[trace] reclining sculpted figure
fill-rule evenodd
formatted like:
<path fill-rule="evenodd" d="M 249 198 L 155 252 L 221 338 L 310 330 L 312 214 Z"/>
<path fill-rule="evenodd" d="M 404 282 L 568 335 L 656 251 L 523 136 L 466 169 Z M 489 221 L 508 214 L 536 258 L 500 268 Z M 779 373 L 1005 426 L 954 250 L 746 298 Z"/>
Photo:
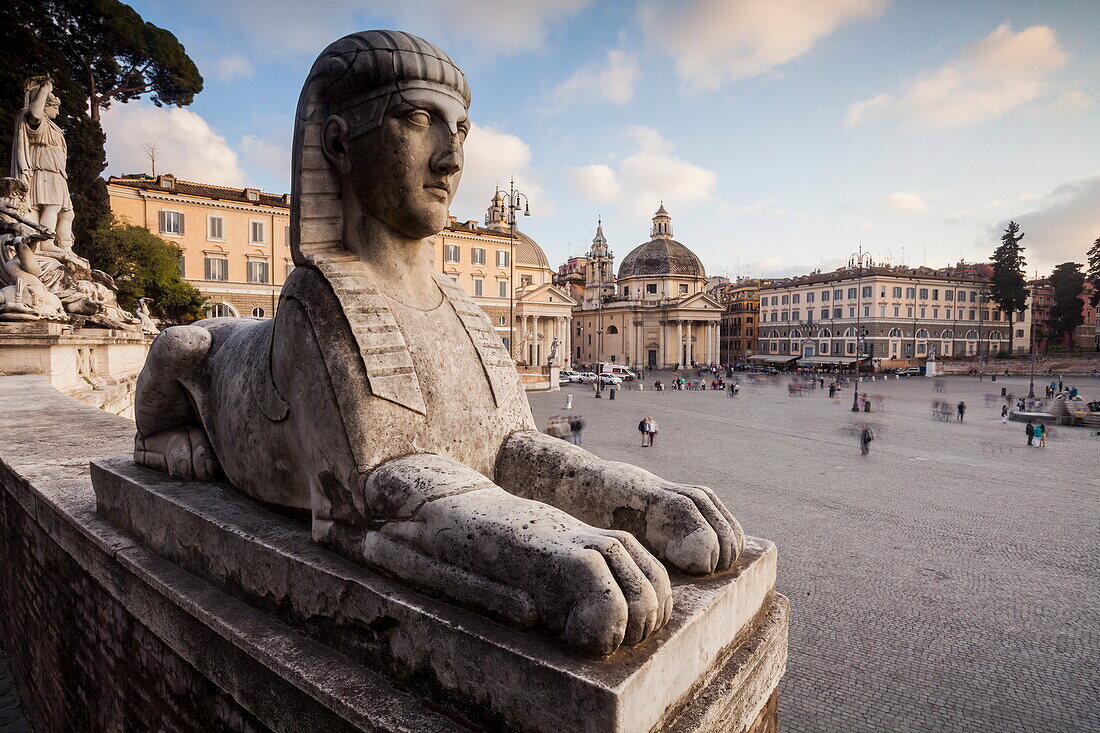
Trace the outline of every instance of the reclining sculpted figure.
<path fill-rule="evenodd" d="M 628 464 L 602 461 L 576 445 L 538 433 L 513 364 L 487 317 L 460 288 L 432 266 L 432 241 L 445 224 L 462 169 L 469 94 L 465 76 L 443 51 L 408 33 L 373 31 L 349 35 L 329 46 L 315 62 L 300 98 L 294 132 L 292 246 L 296 268 L 285 281 L 276 318 L 261 321 L 220 317 L 166 330 L 155 340 L 137 388 L 135 461 L 180 478 L 207 480 L 223 474 L 236 489 L 257 500 L 309 516 L 314 540 L 411 586 L 452 599 L 524 627 L 543 627 L 585 653 L 606 654 L 647 638 L 668 619 L 673 605 L 665 564 L 698 575 L 729 569 L 745 546 L 741 527 L 710 489 L 674 484 Z"/>

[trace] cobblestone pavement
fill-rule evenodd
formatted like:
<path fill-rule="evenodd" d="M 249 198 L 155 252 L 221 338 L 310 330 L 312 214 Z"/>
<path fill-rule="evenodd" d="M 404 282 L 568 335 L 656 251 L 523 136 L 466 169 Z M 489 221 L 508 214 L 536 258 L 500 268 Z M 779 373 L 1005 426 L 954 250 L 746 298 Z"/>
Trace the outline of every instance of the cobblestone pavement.
<path fill-rule="evenodd" d="M 563 410 L 567 393 L 587 423 L 582 443 L 599 456 L 635 463 L 668 478 L 713 486 L 751 535 L 769 538 L 780 548 L 778 589 L 792 600 L 789 671 L 782 685 L 780 714 L 783 731 L 1100 731 L 1100 438 L 1084 428 L 1053 428 L 1046 448 L 1027 448 L 1023 424 L 999 422 L 999 388 L 1026 395 L 1027 379 L 945 378 L 945 394 L 934 393 L 929 378 L 867 383 L 860 389 L 883 399 L 880 412 L 852 414 L 850 388 L 834 404 L 823 389 L 789 398 L 785 381 L 744 385 L 737 399 L 720 392 L 653 392 L 651 376 L 642 391 L 621 390 L 616 400 L 593 399 L 590 386 L 572 385 L 558 392 L 530 396 L 539 426 Z M 931 400 L 966 401 L 965 422 L 932 420 Z M 641 448 L 636 425 L 647 413 L 657 419 L 660 430 L 655 448 Z M 865 420 L 877 429 L 869 457 L 860 456 L 854 429 Z M 1100 396 L 1100 380 L 1072 379 L 1087 395 Z"/>

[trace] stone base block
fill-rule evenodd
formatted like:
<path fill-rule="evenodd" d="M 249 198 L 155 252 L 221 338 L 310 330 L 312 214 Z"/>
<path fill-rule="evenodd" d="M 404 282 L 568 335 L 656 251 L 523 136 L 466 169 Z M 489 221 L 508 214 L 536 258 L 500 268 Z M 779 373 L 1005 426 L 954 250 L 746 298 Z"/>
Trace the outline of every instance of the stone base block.
<path fill-rule="evenodd" d="M 538 731 L 763 730 L 776 715 L 768 704 L 786 667 L 788 603 L 774 592 L 776 549 L 770 542 L 750 538 L 745 556 L 730 573 L 703 579 L 673 576 L 674 614 L 665 628 L 641 645 L 625 648 L 608 659 L 583 659 L 548 638 L 506 627 L 478 614 L 426 596 L 331 553 L 311 540 L 306 523 L 272 513 L 221 484 L 178 481 L 137 466 L 127 457 L 91 462 L 98 514 L 164 558 L 362 665 L 384 674 L 431 709 L 473 729 Z M 339 693 L 317 688 L 305 692 L 321 700 Z M 323 674 L 301 684 L 324 686 Z"/>

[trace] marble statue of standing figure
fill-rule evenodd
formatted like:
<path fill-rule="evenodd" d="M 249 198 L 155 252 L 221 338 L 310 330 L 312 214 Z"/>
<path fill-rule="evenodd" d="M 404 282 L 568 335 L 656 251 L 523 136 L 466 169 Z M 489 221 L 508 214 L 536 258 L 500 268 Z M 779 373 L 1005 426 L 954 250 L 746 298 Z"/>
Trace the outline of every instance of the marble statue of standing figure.
<path fill-rule="evenodd" d="M 682 572 L 702 574 L 728 570 L 744 549 L 744 533 L 711 489 L 669 482 L 635 466 L 600 459 L 578 446 L 538 433 L 514 363 L 485 313 L 432 263 L 432 239 L 444 226 L 461 176 L 470 98 L 465 75 L 443 51 L 414 35 L 391 31 L 365 31 L 335 41 L 317 58 L 304 85 L 295 121 L 292 170 L 291 246 L 296 267 L 284 283 L 277 315 L 271 319 L 213 318 L 164 330 L 154 342 L 137 387 L 135 462 L 186 479 L 209 480 L 221 475 L 247 496 L 309 517 L 315 541 L 409 585 L 527 628 L 544 628 L 576 649 L 601 656 L 648 638 L 668 620 L 673 604 L 667 565 Z"/>
<path fill-rule="evenodd" d="M 45 244 L 44 249 L 56 249 L 60 259 L 67 259 L 87 270 L 87 262 L 73 253 L 73 223 L 74 213 L 67 180 L 67 145 L 63 131 L 54 121 L 60 110 L 60 100 L 53 92 L 53 84 L 49 77 L 33 77 L 25 84 L 24 106 L 16 116 L 11 155 L 11 176 L 26 182 L 28 189 L 28 198 L 32 216 L 37 223 L 56 233 L 55 242 Z"/>
<path fill-rule="evenodd" d="M 55 260 L 37 255 L 41 242 L 52 239 L 53 233 L 30 219 L 26 203 L 27 186 L 22 180 L 13 178 L 0 178 L 0 320 L 51 320 L 64 321 L 68 319 L 62 302 L 48 287 L 51 270 L 61 266 Z"/>

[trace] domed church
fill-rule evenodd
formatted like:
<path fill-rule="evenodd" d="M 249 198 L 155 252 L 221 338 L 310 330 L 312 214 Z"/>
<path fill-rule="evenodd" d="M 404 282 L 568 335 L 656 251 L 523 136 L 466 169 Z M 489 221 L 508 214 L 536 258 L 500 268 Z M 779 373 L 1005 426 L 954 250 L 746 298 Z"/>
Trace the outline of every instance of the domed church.
<path fill-rule="evenodd" d="M 707 277 L 702 261 L 688 247 L 673 238 L 672 219 L 662 203 L 652 219 L 650 240 L 634 248 L 622 259 L 616 276 L 612 269 L 614 258 L 600 222 L 591 248 L 581 265 L 566 266 L 577 275 L 570 279 L 563 271 L 562 278 L 572 281 L 574 299 L 580 301 L 573 311 L 573 361 L 579 365 L 605 361 L 636 367 L 672 368 L 718 363 L 719 326 L 724 307 L 705 292 Z M 583 285 L 578 277 L 582 268 L 584 277 Z"/>

